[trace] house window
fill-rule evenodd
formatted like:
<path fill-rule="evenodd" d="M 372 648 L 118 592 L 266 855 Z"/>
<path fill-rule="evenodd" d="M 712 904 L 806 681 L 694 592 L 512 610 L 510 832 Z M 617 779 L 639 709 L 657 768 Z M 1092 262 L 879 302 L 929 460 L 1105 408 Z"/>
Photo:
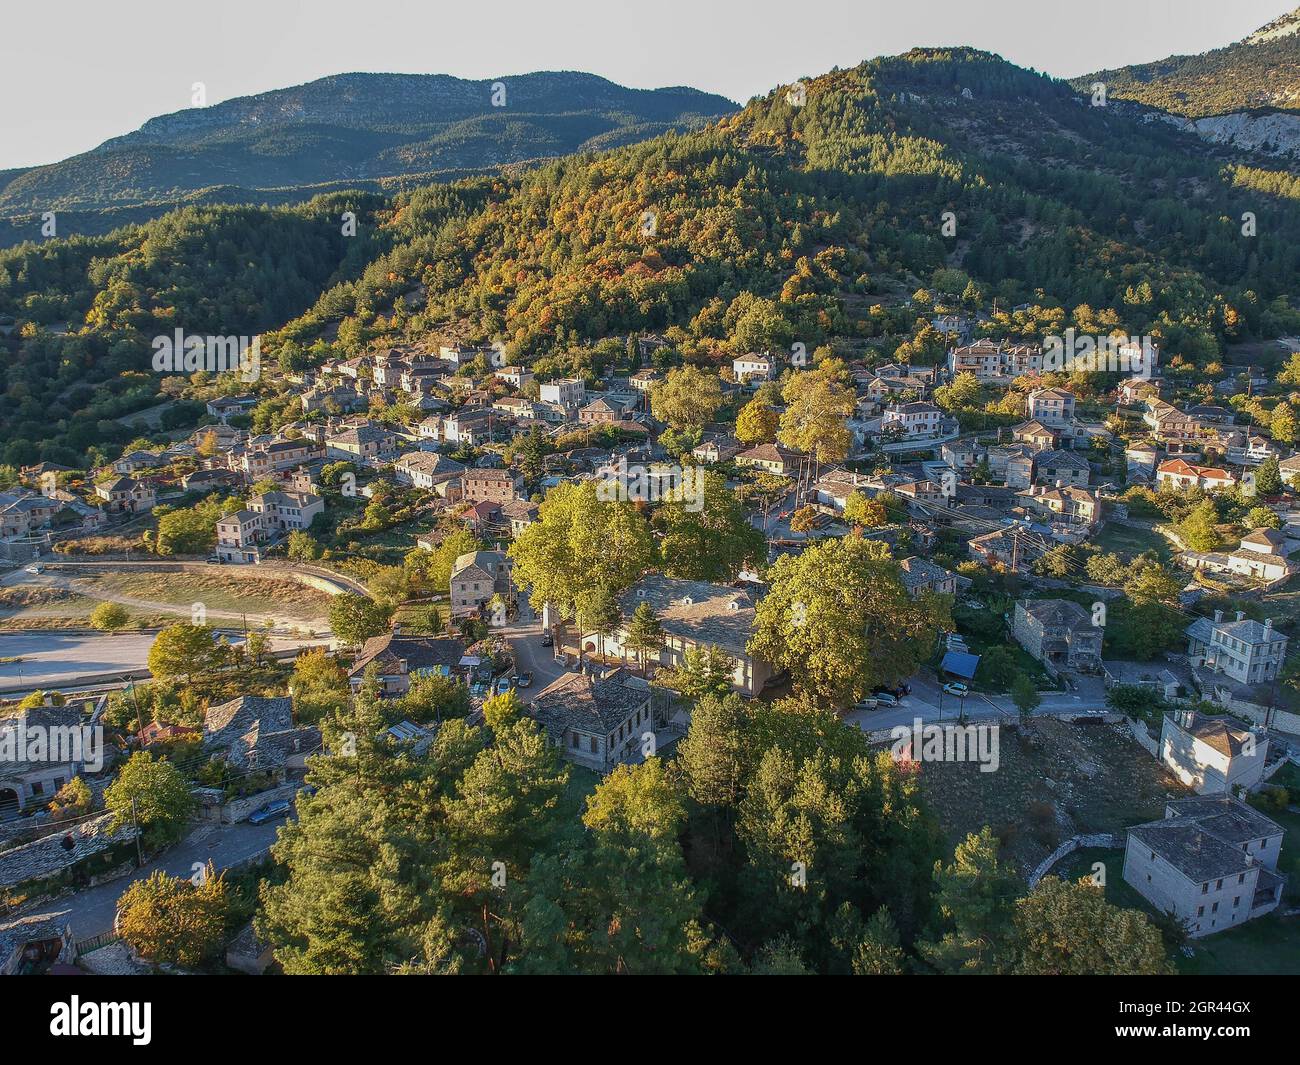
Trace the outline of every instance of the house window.
<path fill-rule="evenodd" d="M 1240 896 L 1236 896 L 1233 900 L 1233 905 L 1234 909 L 1238 907 L 1240 900 Z"/>
<path fill-rule="evenodd" d="M 598 739 L 594 736 L 590 738 L 590 753 L 598 753 Z"/>
<path fill-rule="evenodd" d="M 1216 891 L 1221 890 L 1223 885 L 1223 880 L 1219 879 L 1216 883 Z"/>
<path fill-rule="evenodd" d="M 1208 893 L 1208 888 L 1209 886 L 1207 881 L 1201 885 L 1203 895 Z"/>
<path fill-rule="evenodd" d="M 1239 874 L 1238 880 L 1238 884 L 1244 884 L 1244 873 Z"/>
<path fill-rule="evenodd" d="M 1198 907 L 1197 916 L 1198 918 L 1204 916 L 1204 905 Z"/>
<path fill-rule="evenodd" d="M 1216 901 L 1212 906 L 1211 913 L 1217 913 L 1219 903 Z"/>

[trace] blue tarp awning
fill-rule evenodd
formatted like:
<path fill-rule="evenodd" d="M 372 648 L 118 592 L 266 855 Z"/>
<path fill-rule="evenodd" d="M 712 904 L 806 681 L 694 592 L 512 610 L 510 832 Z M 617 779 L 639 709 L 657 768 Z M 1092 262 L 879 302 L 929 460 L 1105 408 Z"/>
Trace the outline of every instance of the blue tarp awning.
<path fill-rule="evenodd" d="M 972 679 L 980 659 L 979 655 L 954 651 L 947 651 L 941 663 L 941 670 L 968 679 Z"/>

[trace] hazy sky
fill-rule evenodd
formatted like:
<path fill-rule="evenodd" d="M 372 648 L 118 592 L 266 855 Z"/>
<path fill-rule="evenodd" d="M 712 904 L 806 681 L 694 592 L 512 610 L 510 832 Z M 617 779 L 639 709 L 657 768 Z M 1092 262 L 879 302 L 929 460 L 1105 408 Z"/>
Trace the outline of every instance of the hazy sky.
<path fill-rule="evenodd" d="M 1230 44 L 1290 8 L 1287 0 L 740 0 L 460 0 L 110 0 L 4 0 L 0 16 L 0 168 L 47 163 L 91 148 L 107 138 L 133 130 L 151 117 L 189 107 L 192 82 L 205 82 L 209 104 L 346 71 L 445 73 L 474 79 L 540 70 L 583 70 L 635 88 L 688 84 L 742 102 L 779 84 L 916 46 L 966 44 L 996 52 L 1014 62 L 1062 77 Z"/>

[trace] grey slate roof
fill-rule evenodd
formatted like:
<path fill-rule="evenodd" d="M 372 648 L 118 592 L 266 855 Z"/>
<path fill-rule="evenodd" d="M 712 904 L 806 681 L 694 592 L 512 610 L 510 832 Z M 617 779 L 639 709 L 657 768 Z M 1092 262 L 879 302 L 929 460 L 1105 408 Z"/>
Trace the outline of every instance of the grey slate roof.
<path fill-rule="evenodd" d="M 709 582 L 678 580 L 651 573 L 623 594 L 619 605 L 624 618 L 629 618 L 641 602 L 649 602 L 666 633 L 700 644 L 713 644 L 734 655 L 743 655 L 754 624 L 755 604 L 749 593 L 743 590 Z"/>
<path fill-rule="evenodd" d="M 401 660 L 406 660 L 408 671 L 413 674 L 425 669 L 436 670 L 441 667 L 454 672 L 465 652 L 463 641 L 449 637 L 432 637 L 396 634 L 389 632 L 367 639 L 349 672 L 350 677 L 360 676 L 371 662 L 377 662 L 382 674 L 393 675 L 398 674 Z"/>
<path fill-rule="evenodd" d="M 254 728 L 264 732 L 278 732 L 293 728 L 292 699 L 285 697 L 241 696 L 210 708 L 205 713 L 203 730 L 205 746 L 217 748 L 228 746 Z"/>
<path fill-rule="evenodd" d="M 1201 882 L 1243 872 L 1256 864 L 1242 848 L 1248 842 L 1279 835 L 1284 831 L 1281 827 L 1247 805 L 1227 796 L 1197 796 L 1171 801 L 1166 805 L 1170 817 L 1134 827 L 1128 831 L 1148 848 L 1167 860 L 1192 881 Z"/>
<path fill-rule="evenodd" d="M 586 674 L 574 672 L 563 675 L 537 695 L 529 711 L 551 735 L 561 735 L 571 729 L 604 736 L 618 727 L 649 701 L 650 689 L 646 682 L 622 669 L 617 669 L 602 679 L 594 679 Z"/>

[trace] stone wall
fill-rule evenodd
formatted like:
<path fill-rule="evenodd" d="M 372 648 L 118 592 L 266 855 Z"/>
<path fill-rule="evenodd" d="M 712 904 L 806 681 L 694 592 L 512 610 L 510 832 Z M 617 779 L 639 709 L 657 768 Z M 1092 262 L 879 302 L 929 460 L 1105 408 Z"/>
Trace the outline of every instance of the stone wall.
<path fill-rule="evenodd" d="M 1064 842 L 1035 868 L 1028 880 L 1029 887 L 1033 889 L 1058 861 L 1077 850 L 1087 848 L 1116 848 L 1124 846 L 1125 839 L 1124 835 L 1100 833 L 1096 834 L 1078 835 Z"/>
<path fill-rule="evenodd" d="M 1159 741 L 1151 735 L 1144 722 L 1129 720 L 1129 727 L 1134 739 L 1154 757 L 1159 758 Z"/>
<path fill-rule="evenodd" d="M 231 824 L 241 822 L 258 809 L 267 804 L 283 799 L 292 801 L 301 785 L 294 782 L 225 803 L 219 808 L 221 823 Z"/>

